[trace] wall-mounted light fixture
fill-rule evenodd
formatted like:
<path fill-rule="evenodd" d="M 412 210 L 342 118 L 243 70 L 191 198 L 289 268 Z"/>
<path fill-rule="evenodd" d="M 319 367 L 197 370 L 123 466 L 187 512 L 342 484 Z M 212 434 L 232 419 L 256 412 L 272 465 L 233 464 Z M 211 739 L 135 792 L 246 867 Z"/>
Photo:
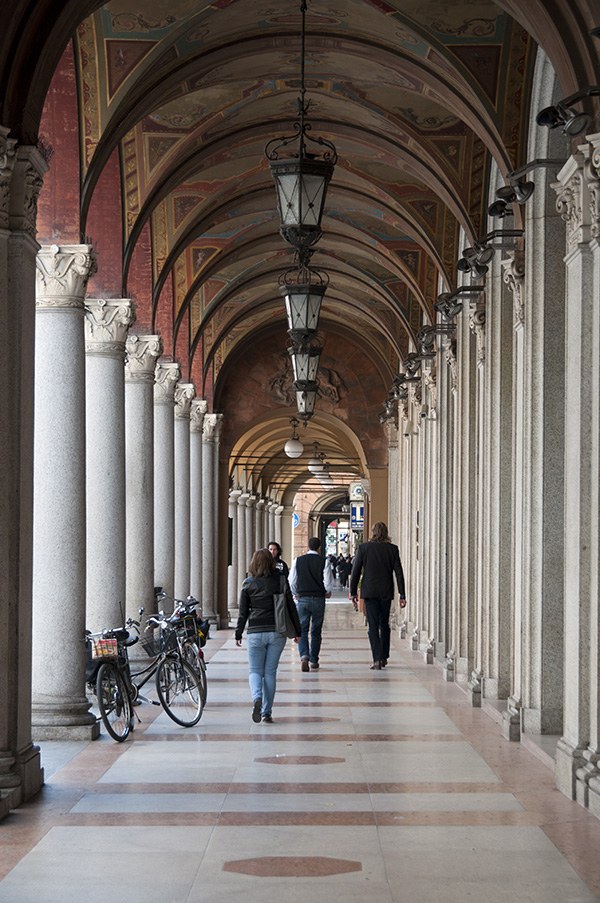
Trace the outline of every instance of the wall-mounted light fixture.
<path fill-rule="evenodd" d="M 520 237 L 525 233 L 519 229 L 506 229 L 504 230 L 494 230 L 476 241 L 473 246 L 463 249 L 463 255 L 457 263 L 457 268 L 463 272 L 471 272 L 478 276 L 483 276 L 488 270 L 488 266 L 496 250 L 500 248 L 514 246 L 512 239 Z"/>
<path fill-rule="evenodd" d="M 416 337 L 420 350 L 420 356 L 422 360 L 431 359 L 435 357 L 436 353 L 435 341 L 436 337 L 441 335 L 448 336 L 454 335 L 457 326 L 453 323 L 442 323 L 434 325 L 430 325 L 422 327 L 417 334 Z"/>
<path fill-rule="evenodd" d="M 288 458 L 299 458 L 303 453 L 304 447 L 297 435 L 296 431 L 299 421 L 293 417 L 289 420 L 292 427 L 292 437 L 285 442 L 284 451 Z"/>
<path fill-rule="evenodd" d="M 300 0 L 301 22 L 300 94 L 297 100 L 298 118 L 293 124 L 294 134 L 273 139 L 266 144 L 265 151 L 276 186 L 282 237 L 296 248 L 307 247 L 316 243 L 321 236 L 321 221 L 327 190 L 337 159 L 337 153 L 333 143 L 321 137 L 310 136 L 311 127 L 308 121 L 310 102 L 306 100 L 305 77 L 305 42 L 307 1 Z"/>
<path fill-rule="evenodd" d="M 586 113 L 577 113 L 570 108 L 580 101 L 590 97 L 600 95 L 600 86 L 589 86 L 573 94 L 551 106 L 542 109 L 536 116 L 537 125 L 553 129 L 560 126 L 563 133 L 570 137 L 576 136 L 587 130 L 592 122 L 592 117 Z"/>
<path fill-rule="evenodd" d="M 472 285 L 470 286 L 462 286 L 456 289 L 452 292 L 444 292 L 439 295 L 433 305 L 434 309 L 442 315 L 446 321 L 450 321 L 462 311 L 463 305 L 459 299 L 459 295 L 478 294 L 486 289 L 484 285 Z"/>
<path fill-rule="evenodd" d="M 535 182 L 527 181 L 523 178 L 525 174 L 538 168 L 562 167 L 565 161 L 556 159 L 536 159 L 507 174 L 508 184 L 499 188 L 496 192 L 497 200 L 488 207 L 488 216 L 502 218 L 513 213 L 512 208 L 513 203 L 524 205 L 532 195 L 535 188 Z"/>

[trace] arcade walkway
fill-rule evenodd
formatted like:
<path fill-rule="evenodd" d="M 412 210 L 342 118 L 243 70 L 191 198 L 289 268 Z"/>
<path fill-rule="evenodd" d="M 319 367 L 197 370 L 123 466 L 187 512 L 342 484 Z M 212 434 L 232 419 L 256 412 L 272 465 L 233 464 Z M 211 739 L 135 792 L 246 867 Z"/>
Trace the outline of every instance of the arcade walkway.
<path fill-rule="evenodd" d="M 108 900 L 136 903 L 259 900 L 263 903 L 403 902 L 582 903 L 600 899 L 600 822 L 554 789 L 551 773 L 522 746 L 503 740 L 496 725 L 483 712 L 472 709 L 459 687 L 441 682 L 439 671 L 397 639 L 389 667 L 383 672 L 370 672 L 368 644 L 362 620 L 341 598 L 329 604 L 321 671 L 302 674 L 291 643 L 283 656 L 272 726 L 251 723 L 246 676 L 246 652 L 235 647 L 231 631 L 220 632 L 209 642 L 209 702 L 198 728 L 185 730 L 142 705 L 134 738 L 119 746 L 103 735 L 100 741 L 66 745 L 42 744 L 47 783 L 39 799 L 14 812 L 0 827 L 0 903 L 104 903 Z"/>

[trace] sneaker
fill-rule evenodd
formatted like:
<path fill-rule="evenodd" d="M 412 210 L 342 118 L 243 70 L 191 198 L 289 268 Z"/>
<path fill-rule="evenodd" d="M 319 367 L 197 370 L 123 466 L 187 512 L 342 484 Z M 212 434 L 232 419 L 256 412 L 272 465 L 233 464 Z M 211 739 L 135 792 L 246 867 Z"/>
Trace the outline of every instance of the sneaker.
<path fill-rule="evenodd" d="M 308 672 L 309 670 L 309 663 L 307 659 L 302 659 L 301 664 L 301 668 L 302 672 Z"/>
<path fill-rule="evenodd" d="M 313 670 L 317 670 L 319 669 L 319 665 L 318 661 L 317 663 L 310 662 L 310 669 Z"/>
<path fill-rule="evenodd" d="M 273 721 L 271 714 L 267 714 L 263 715 L 262 720 L 265 723 L 272 723 Z"/>
<path fill-rule="evenodd" d="M 262 699 L 259 697 L 254 700 L 253 704 L 252 715 L 252 721 L 255 723 L 260 723 L 261 719 L 261 713 Z"/>

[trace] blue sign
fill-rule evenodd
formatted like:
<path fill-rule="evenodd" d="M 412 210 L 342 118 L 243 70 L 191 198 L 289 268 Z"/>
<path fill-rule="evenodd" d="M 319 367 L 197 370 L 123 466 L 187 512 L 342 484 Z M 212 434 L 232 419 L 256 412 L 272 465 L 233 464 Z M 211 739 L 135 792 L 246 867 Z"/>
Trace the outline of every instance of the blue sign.
<path fill-rule="evenodd" d="M 351 502 L 350 508 L 351 508 L 350 514 L 351 526 L 351 530 L 360 530 L 364 529 L 364 503 L 356 502 Z"/>
<path fill-rule="evenodd" d="M 299 525 L 299 516 L 295 511 L 292 515 L 292 523 L 293 529 L 296 529 Z"/>

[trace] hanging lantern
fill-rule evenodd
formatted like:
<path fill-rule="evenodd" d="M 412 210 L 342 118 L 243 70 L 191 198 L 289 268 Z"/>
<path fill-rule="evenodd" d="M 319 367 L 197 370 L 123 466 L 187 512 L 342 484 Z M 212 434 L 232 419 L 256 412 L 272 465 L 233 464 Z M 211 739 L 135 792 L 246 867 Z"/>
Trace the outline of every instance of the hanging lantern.
<path fill-rule="evenodd" d="M 287 457 L 292 458 L 298 458 L 303 454 L 304 446 L 297 436 L 296 429 L 299 421 L 295 418 L 291 418 L 290 422 L 293 428 L 292 435 L 285 444 L 284 451 Z"/>
<path fill-rule="evenodd" d="M 288 332 L 293 341 L 299 345 L 307 343 L 317 330 L 322 300 L 328 285 L 328 277 L 317 270 L 308 266 L 309 254 L 298 256 L 298 268 L 289 270 L 280 277 L 280 292 L 284 298 L 288 323 Z"/>
<path fill-rule="evenodd" d="M 309 382 L 298 382 L 295 384 L 296 392 L 296 399 L 298 416 L 304 420 L 308 420 L 313 415 L 315 406 L 316 398 L 318 390 L 318 384 Z"/>
<path fill-rule="evenodd" d="M 315 475 L 323 471 L 323 463 L 324 455 L 318 451 L 319 445 L 316 441 L 313 444 L 313 457 L 309 461 L 307 466 L 309 471 Z"/>
<path fill-rule="evenodd" d="M 288 349 L 291 358 L 294 377 L 295 382 L 316 382 L 318 371 L 321 351 L 321 347 L 317 346 L 308 346 L 300 345 Z"/>

